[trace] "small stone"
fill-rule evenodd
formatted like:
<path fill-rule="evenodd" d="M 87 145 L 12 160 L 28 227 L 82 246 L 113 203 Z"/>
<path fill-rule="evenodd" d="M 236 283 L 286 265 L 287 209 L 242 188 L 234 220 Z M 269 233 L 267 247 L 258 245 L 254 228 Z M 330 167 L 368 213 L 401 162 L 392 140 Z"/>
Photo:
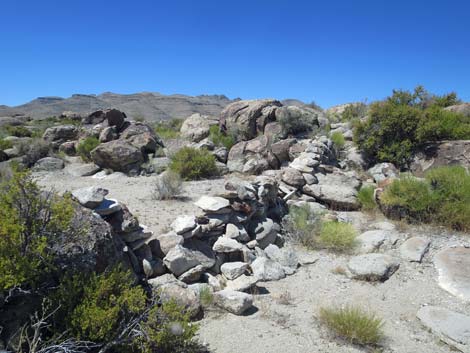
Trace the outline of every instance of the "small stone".
<path fill-rule="evenodd" d="M 251 265 L 252 270 L 254 275 L 258 278 L 263 281 L 269 281 L 278 280 L 287 276 L 282 266 L 278 263 L 272 260 L 265 257 L 258 257 Z"/>
<path fill-rule="evenodd" d="M 179 216 L 171 223 L 171 227 L 176 234 L 181 235 L 190 231 L 194 229 L 197 225 L 195 216 L 191 215 L 182 215 L 184 216 Z"/>
<path fill-rule="evenodd" d="M 220 268 L 221 272 L 224 276 L 226 278 L 229 280 L 233 280 L 239 277 L 243 274 L 245 273 L 248 268 L 248 264 L 241 262 L 228 262 L 223 264 Z"/>
<path fill-rule="evenodd" d="M 227 199 L 220 197 L 203 196 L 194 204 L 203 210 L 204 211 L 210 213 L 227 213 L 231 211 L 227 208 L 230 206 L 230 202 Z"/>
<path fill-rule="evenodd" d="M 240 315 L 244 313 L 248 309 L 252 307 L 253 303 L 253 299 L 252 295 L 246 293 L 234 291 L 229 289 L 225 289 L 214 293 L 214 301 L 216 305 L 236 315 Z"/>
<path fill-rule="evenodd" d="M 250 290 L 254 286 L 259 282 L 259 278 L 255 276 L 248 276 L 244 274 L 242 274 L 242 275 L 235 279 L 226 281 L 226 287 L 227 289 L 231 289 L 237 291 L 242 291 L 242 292 Z"/>
<path fill-rule="evenodd" d="M 100 205 L 96 208 L 94 209 L 94 213 L 95 212 L 101 216 L 107 216 L 117 212 L 121 210 L 121 206 L 117 200 L 113 199 L 104 199 Z"/>
<path fill-rule="evenodd" d="M 409 261 L 416 262 L 421 262 L 425 254 L 428 250 L 431 243 L 429 239 L 422 237 L 412 237 L 403 243 L 400 247 L 400 253 L 402 258 Z"/>
<path fill-rule="evenodd" d="M 374 253 L 352 257 L 348 264 L 348 267 L 351 272 L 354 279 L 370 281 L 386 281 L 398 268 L 400 263 L 398 259 L 388 255 Z"/>
<path fill-rule="evenodd" d="M 83 206 L 90 209 L 93 209 L 99 206 L 103 202 L 104 198 L 108 193 L 108 190 L 94 186 L 90 186 L 92 187 L 83 188 L 72 191 L 72 196 Z"/>
<path fill-rule="evenodd" d="M 224 253 L 228 253 L 232 252 L 241 251 L 243 247 L 243 245 L 236 241 L 236 240 L 224 237 L 219 237 L 213 246 L 213 250 L 217 252 Z"/>

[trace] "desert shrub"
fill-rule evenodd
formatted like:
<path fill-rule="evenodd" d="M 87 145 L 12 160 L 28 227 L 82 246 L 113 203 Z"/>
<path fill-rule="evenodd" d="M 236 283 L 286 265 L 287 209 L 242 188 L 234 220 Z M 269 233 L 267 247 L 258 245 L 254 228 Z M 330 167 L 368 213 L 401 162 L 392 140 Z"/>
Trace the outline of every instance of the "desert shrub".
<path fill-rule="evenodd" d="M 209 138 L 215 145 L 220 146 L 225 146 L 229 151 L 231 147 L 236 143 L 236 139 L 232 134 L 221 131 L 218 125 L 214 125 L 210 127 L 210 133 Z"/>
<path fill-rule="evenodd" d="M 363 122 L 359 121 L 355 122 L 354 140 L 364 153 L 368 161 L 372 164 L 379 162 L 391 162 L 403 168 L 407 167 L 411 161 L 414 154 L 424 143 L 444 139 L 463 139 L 470 138 L 470 118 L 454 112 L 443 111 L 442 106 L 448 104 L 444 101 L 452 101 L 452 98 L 446 98 L 434 96 L 425 91 L 423 87 L 417 86 L 413 92 L 403 91 L 393 91 L 392 95 L 383 101 L 374 103 L 370 106 L 367 119 Z"/>
<path fill-rule="evenodd" d="M 373 186 L 363 186 L 358 192 L 357 196 L 359 201 L 361 205 L 361 209 L 364 210 L 368 211 L 373 210 L 377 207 L 374 197 L 374 190 L 375 190 Z"/>
<path fill-rule="evenodd" d="M 139 351 L 147 353 L 192 353 L 203 352 L 202 348 L 194 339 L 198 329 L 198 325 L 190 323 L 190 314 L 181 309 L 174 301 L 169 301 L 160 306 L 156 305 L 151 308 L 146 319 L 142 324 L 142 331 L 144 334 L 136 340 L 135 345 L 140 349 Z"/>
<path fill-rule="evenodd" d="M 307 133 L 319 128 L 319 125 L 317 120 L 318 116 L 317 113 L 311 112 L 304 113 L 300 111 L 298 113 L 281 111 L 278 117 L 277 115 L 277 120 L 280 124 L 282 128 L 282 131 L 286 134 L 296 135 L 302 133 Z"/>
<path fill-rule="evenodd" d="M 77 150 L 77 154 L 81 157 L 83 161 L 90 161 L 91 159 L 91 151 L 96 148 L 99 144 L 100 143 L 98 139 L 95 137 L 91 136 L 82 140 L 78 143 Z"/>
<path fill-rule="evenodd" d="M 390 217 L 401 218 L 414 222 L 431 222 L 441 224 L 459 230 L 466 231 L 470 230 L 470 175 L 463 167 L 454 166 L 452 167 L 442 167 L 431 170 L 426 175 L 425 181 L 408 176 L 400 178 L 387 187 L 381 197 L 381 204 Z"/>
<path fill-rule="evenodd" d="M 350 104 L 346 106 L 342 114 L 341 115 L 341 121 L 353 121 L 361 118 L 365 116 L 367 112 L 367 106 L 366 104 L 361 102 L 361 103 Z"/>
<path fill-rule="evenodd" d="M 369 313 L 357 307 L 350 306 L 343 308 L 320 308 L 320 320 L 331 330 L 339 336 L 352 343 L 366 345 L 374 345 L 379 343 L 383 337 L 383 321 L 374 314 Z"/>
<path fill-rule="evenodd" d="M 160 200 L 164 200 L 176 198 L 180 194 L 182 190 L 182 180 L 179 174 L 171 170 L 169 170 L 164 172 L 156 178 L 155 187 L 153 191 L 153 195 L 155 199 Z"/>
<path fill-rule="evenodd" d="M 30 137 L 32 136 L 32 132 L 30 130 L 23 126 L 13 126 L 9 125 L 5 127 L 5 130 L 8 135 L 19 137 Z"/>
<path fill-rule="evenodd" d="M 287 240 L 295 244 L 298 244 L 312 249 L 316 247 L 316 236 L 319 230 L 320 224 L 319 215 L 315 215 L 307 204 L 300 207 L 290 207 L 288 216 L 284 218 L 283 223 L 284 233 Z"/>
<path fill-rule="evenodd" d="M 177 173 L 185 180 L 194 180 L 214 176 L 218 174 L 215 157 L 210 152 L 205 149 L 197 149 L 189 147 L 184 147 L 174 154 L 169 165 L 169 169 Z"/>
<path fill-rule="evenodd" d="M 356 243 L 356 239 L 357 233 L 355 229 L 351 224 L 342 222 L 330 221 L 326 221 L 321 224 L 320 232 L 316 242 L 322 247 L 333 251 L 342 252 L 350 251 L 355 247 Z"/>
<path fill-rule="evenodd" d="M 19 154 L 23 156 L 23 162 L 28 168 L 35 164 L 38 160 L 43 158 L 49 156 L 51 149 L 49 144 L 45 141 L 39 138 L 35 138 L 30 141 L 26 142 L 21 142 L 15 145 L 18 150 Z"/>
<path fill-rule="evenodd" d="M 84 287 L 80 302 L 74 309 L 71 314 L 70 328 L 75 337 L 96 342 L 107 342 L 113 340 L 122 322 L 127 322 L 144 311 L 146 302 L 146 297 L 142 288 L 137 286 L 133 286 L 133 280 L 130 273 L 122 270 L 118 267 L 106 273 L 99 275 L 91 273 Z"/>
<path fill-rule="evenodd" d="M 162 138 L 166 139 L 170 139 L 179 137 L 180 133 L 180 130 L 183 123 L 184 119 L 178 119 L 174 118 L 166 121 L 160 121 L 155 123 L 154 125 L 154 129 L 157 134 Z"/>
<path fill-rule="evenodd" d="M 214 300 L 213 295 L 213 294 L 209 286 L 205 286 L 203 287 L 202 287 L 199 293 L 199 297 L 201 304 L 205 307 L 211 306 Z"/>
<path fill-rule="evenodd" d="M 0 139 L 0 150 L 5 150 L 13 147 L 13 145 L 11 141 L 3 139 Z"/>
<path fill-rule="evenodd" d="M 335 132 L 333 132 L 330 137 L 336 147 L 340 150 L 344 148 L 345 143 L 345 139 L 342 133 L 337 131 Z"/>
<path fill-rule="evenodd" d="M 72 202 L 67 198 L 60 198 L 51 193 L 44 193 L 36 184 L 28 172 L 14 171 L 12 177 L 0 184 L 0 274 L 0 292 L 15 287 L 25 286 L 32 287 L 53 270 L 53 260 L 51 250 L 51 246 L 56 239 L 68 233 L 73 213 Z"/>

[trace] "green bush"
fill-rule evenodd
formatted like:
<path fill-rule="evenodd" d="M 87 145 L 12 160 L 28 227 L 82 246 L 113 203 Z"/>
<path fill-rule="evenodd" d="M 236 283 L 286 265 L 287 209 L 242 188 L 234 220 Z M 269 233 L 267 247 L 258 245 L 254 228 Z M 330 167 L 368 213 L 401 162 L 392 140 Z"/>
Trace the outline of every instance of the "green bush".
<path fill-rule="evenodd" d="M 400 178 L 387 187 L 381 197 L 381 203 L 385 212 L 389 217 L 396 218 L 401 218 L 415 222 L 429 222 L 441 224 L 459 230 L 466 231 L 470 230 L 470 176 L 464 168 L 455 166 L 453 167 L 443 167 L 432 170 L 427 173 L 425 180 L 418 179 L 408 176 Z"/>
<path fill-rule="evenodd" d="M 205 149 L 197 149 L 189 147 L 184 147 L 174 154 L 169 165 L 169 169 L 179 174 L 184 180 L 195 180 L 214 176 L 218 174 L 215 157 L 210 152 Z"/>
<path fill-rule="evenodd" d="M 350 306 L 343 308 L 320 308 L 320 320 L 331 330 L 344 339 L 356 344 L 369 345 L 374 345 L 379 343 L 383 337 L 383 321 L 374 314 L 369 313 L 359 308 Z"/>
<path fill-rule="evenodd" d="M 354 121 L 361 118 L 365 116 L 367 112 L 367 106 L 366 104 L 361 102 L 361 103 L 350 104 L 346 107 L 341 115 L 341 121 Z"/>
<path fill-rule="evenodd" d="M 327 221 L 322 223 L 320 231 L 317 242 L 321 247 L 334 251 L 341 252 L 346 252 L 352 250 L 356 245 L 356 239 L 357 233 L 355 229 L 351 224 L 342 222 L 331 221 Z"/>
<path fill-rule="evenodd" d="M 137 286 L 133 286 L 133 280 L 129 272 L 124 272 L 120 268 L 116 268 L 109 272 L 101 275 L 92 273 L 88 279 L 84 287 L 80 302 L 74 309 L 71 314 L 70 328 L 75 337 L 96 342 L 107 342 L 115 339 L 120 323 L 129 321 L 138 314 L 144 311 L 146 303 L 146 296 L 142 288 Z"/>
<path fill-rule="evenodd" d="M 91 157 L 90 152 L 94 149 L 100 144 L 99 140 L 95 137 L 90 136 L 82 140 L 78 143 L 77 149 L 77 153 L 82 159 L 82 160 L 87 162 L 91 160 Z"/>
<path fill-rule="evenodd" d="M 373 210 L 376 209 L 377 205 L 374 198 L 374 192 L 375 188 L 372 186 L 363 186 L 359 191 L 357 196 L 359 201 L 361 205 L 361 209 L 367 211 Z"/>
<path fill-rule="evenodd" d="M 11 288 L 23 286 L 34 287 L 40 279 L 49 274 L 54 266 L 51 252 L 51 244 L 60 237 L 68 233 L 69 228 L 73 213 L 73 208 L 70 199 L 57 197 L 52 194 L 45 194 L 36 184 L 28 172 L 14 171 L 12 178 L 0 184 L 0 274 L 0 293 Z"/>
<path fill-rule="evenodd" d="M 171 139 L 179 137 L 180 133 L 180 130 L 183 123 L 184 119 L 178 119 L 174 118 L 166 121 L 160 121 L 155 123 L 154 125 L 154 129 L 157 135 L 162 138 L 167 139 Z"/>
<path fill-rule="evenodd" d="M 8 140 L 2 139 L 0 139 L 0 150 L 4 150 L 12 148 L 13 146 L 12 142 Z"/>
<path fill-rule="evenodd" d="M 379 162 L 391 162 L 404 169 L 409 165 L 415 152 L 426 142 L 448 139 L 452 140 L 470 138 L 470 118 L 458 113 L 445 111 L 441 107 L 455 100 L 448 95 L 441 97 L 431 95 L 419 86 L 412 93 L 407 91 L 393 91 L 393 94 L 384 101 L 374 103 L 370 106 L 367 121 L 355 121 L 354 141 L 364 153 L 368 161 L 372 164 Z"/>
<path fill-rule="evenodd" d="M 330 137 L 336 147 L 340 150 L 344 148 L 345 143 L 345 139 L 342 133 L 337 131 L 338 132 L 333 132 Z"/>
<path fill-rule="evenodd" d="M 220 146 L 225 146 L 229 151 L 231 147 L 236 143 L 236 139 L 230 134 L 227 134 L 221 131 L 218 125 L 214 125 L 210 127 L 210 133 L 209 138 L 215 145 Z"/>
<path fill-rule="evenodd" d="M 8 135 L 19 137 L 30 137 L 32 136 L 32 132 L 30 130 L 23 126 L 11 126 L 9 125 L 5 127 L 5 129 Z"/>
<path fill-rule="evenodd" d="M 316 236 L 319 230 L 320 221 L 319 220 L 319 216 L 312 213 L 308 204 L 305 204 L 300 207 L 290 206 L 288 216 L 284 218 L 283 222 L 284 234 L 288 241 L 304 246 L 310 249 L 315 249 L 316 245 Z"/>

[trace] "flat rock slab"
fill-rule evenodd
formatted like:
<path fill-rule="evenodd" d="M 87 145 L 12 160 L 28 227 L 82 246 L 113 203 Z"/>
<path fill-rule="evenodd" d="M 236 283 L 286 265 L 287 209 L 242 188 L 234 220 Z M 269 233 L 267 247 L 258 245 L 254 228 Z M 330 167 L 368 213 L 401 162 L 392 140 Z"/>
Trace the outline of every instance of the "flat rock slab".
<path fill-rule="evenodd" d="M 452 294 L 466 301 L 470 301 L 470 248 L 460 247 L 453 248 L 449 248 L 441 251 L 434 256 L 434 263 L 438 272 L 438 281 L 440 286 Z"/>
<path fill-rule="evenodd" d="M 400 247 L 400 253 L 402 258 L 409 261 L 414 262 L 421 262 L 425 254 L 428 250 L 431 243 L 429 239 L 422 237 L 412 237 L 403 243 Z"/>
<path fill-rule="evenodd" d="M 464 353 L 470 353 L 470 317 L 456 312 L 451 311 L 445 308 L 432 306 L 427 306 L 422 308 L 418 311 L 417 316 L 421 322 L 444 342 Z"/>
<path fill-rule="evenodd" d="M 373 252 L 378 250 L 384 247 L 389 247 L 393 245 L 397 242 L 399 238 L 398 233 L 392 230 L 370 230 L 363 233 L 356 238 L 359 244 L 358 247 L 358 252 L 363 254 Z"/>
<path fill-rule="evenodd" d="M 196 203 L 195 201 L 195 205 L 202 209 L 204 211 L 210 213 L 226 213 L 230 211 L 228 208 L 230 204 L 229 200 L 225 199 L 226 198 L 218 197 L 202 196 Z"/>
<path fill-rule="evenodd" d="M 93 209 L 99 206 L 103 202 L 104 198 L 108 193 L 108 190 L 96 186 L 87 187 L 75 190 L 72 192 L 72 196 L 83 206 L 87 208 Z"/>
<path fill-rule="evenodd" d="M 386 281 L 398 268 L 400 263 L 398 258 L 383 254 L 371 253 L 372 254 L 361 255 L 353 257 L 348 264 L 348 268 L 352 274 L 352 278 L 361 280 L 372 281 Z"/>
<path fill-rule="evenodd" d="M 92 176 L 101 170 L 101 168 L 96 165 L 92 163 L 89 164 L 71 165 L 66 168 L 68 173 L 73 176 L 78 177 Z"/>

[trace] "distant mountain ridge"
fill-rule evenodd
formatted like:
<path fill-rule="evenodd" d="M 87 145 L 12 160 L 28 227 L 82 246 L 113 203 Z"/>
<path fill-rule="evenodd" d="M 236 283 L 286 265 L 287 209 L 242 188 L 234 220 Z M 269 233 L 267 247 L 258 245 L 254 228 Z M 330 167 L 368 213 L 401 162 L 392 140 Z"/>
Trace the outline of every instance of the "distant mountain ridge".
<path fill-rule="evenodd" d="M 233 101 L 223 95 L 210 95 L 190 96 L 178 94 L 168 95 L 164 95 L 159 93 L 145 92 L 133 94 L 119 94 L 108 92 L 97 95 L 81 94 L 75 94 L 68 98 L 56 97 L 39 97 L 25 104 L 13 107 L 0 105 L 0 116 L 26 115 L 34 119 L 39 119 L 54 116 L 58 116 L 67 111 L 82 114 L 86 114 L 100 109 L 115 108 L 125 112 L 128 117 L 133 118 L 143 118 L 148 121 L 167 120 L 173 118 L 185 118 L 195 113 L 198 113 L 211 116 L 217 116 L 224 107 Z"/>

